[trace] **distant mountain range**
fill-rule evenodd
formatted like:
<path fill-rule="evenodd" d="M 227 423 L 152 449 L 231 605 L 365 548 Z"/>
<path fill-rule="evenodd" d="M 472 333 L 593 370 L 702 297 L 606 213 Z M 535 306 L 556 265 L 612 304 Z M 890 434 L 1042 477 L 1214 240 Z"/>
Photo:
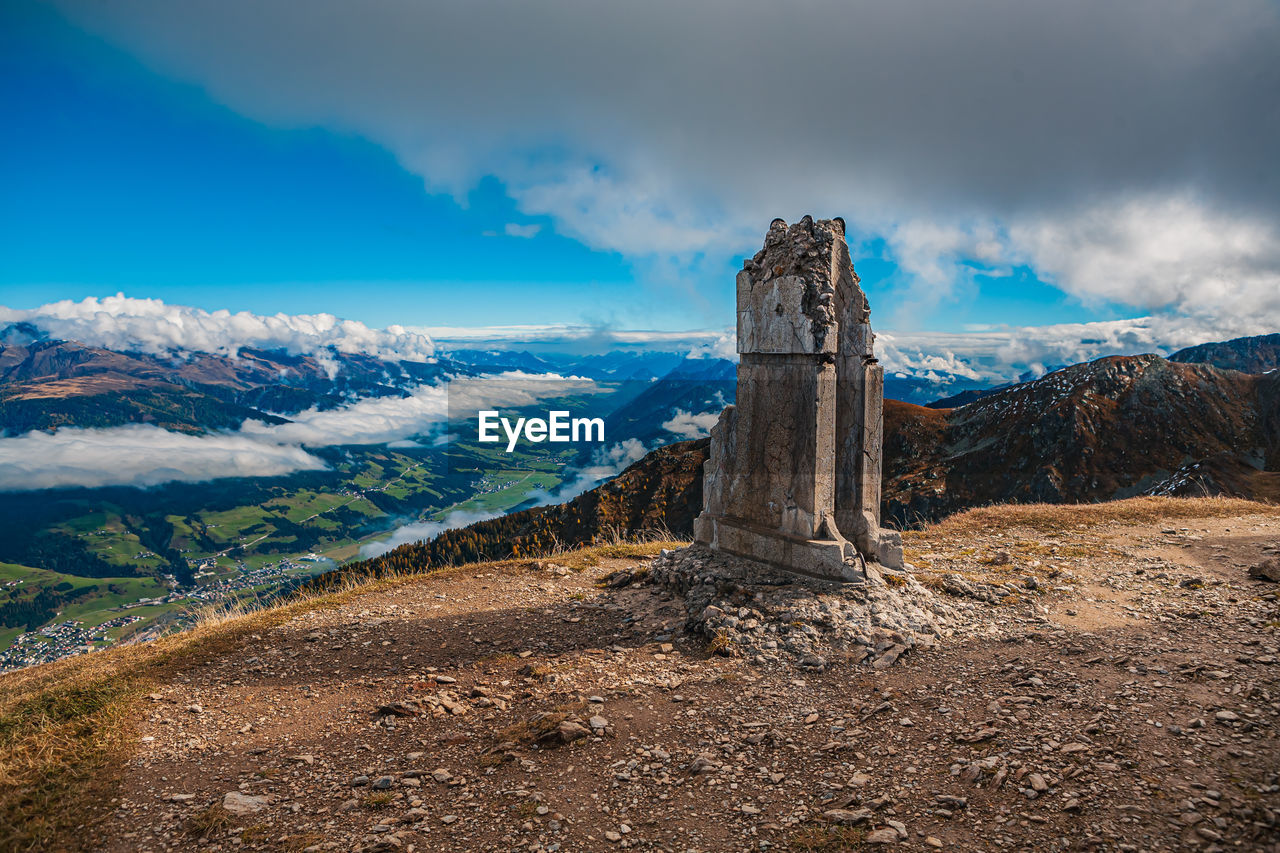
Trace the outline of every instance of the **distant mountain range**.
<path fill-rule="evenodd" d="M 455 364 L 476 368 L 486 373 L 517 371 L 536 374 L 549 373 L 613 382 L 632 381 L 652 381 L 661 377 L 678 366 L 685 358 L 683 354 L 667 352 L 633 352 L 621 351 L 590 355 L 552 354 L 540 356 L 524 351 L 458 349 L 449 351 L 444 357 Z"/>
<path fill-rule="evenodd" d="M 46 339 L 35 329 L 18 324 L 0 331 L 0 434 L 12 435 L 67 426 L 97 429 L 141 422 L 189 434 L 237 428 L 247 420 L 277 423 L 307 409 L 331 410 L 363 398 L 407 395 L 412 388 L 445 375 L 479 376 L 510 372 L 575 376 L 610 383 L 635 383 L 617 399 L 635 399 L 629 410 L 612 413 L 609 435 L 651 442 L 682 437 L 659 427 L 681 412 L 696 415 L 732 402 L 735 362 L 712 358 L 694 359 L 670 352 L 616 352 L 599 355 L 536 355 L 523 351 L 459 350 L 441 354 L 434 362 L 386 361 L 363 355 L 334 352 L 323 357 L 242 348 L 236 357 L 201 352 L 170 356 L 117 351 L 76 342 Z M 933 379 L 892 376 L 885 383 L 891 397 L 925 404 L 953 385 Z"/>
<path fill-rule="evenodd" d="M 191 601 L 265 593 L 310 574 L 305 560 L 348 560 L 396 528 L 438 530 L 452 519 L 499 516 L 340 570 L 366 571 L 548 553 L 560 547 L 647 530 L 687 535 L 701 505 L 705 434 L 736 391 L 736 362 L 671 353 L 621 351 L 599 355 L 466 350 L 438 352 L 431 361 L 393 361 L 329 350 L 313 356 L 244 348 L 236 354 L 123 352 L 45 337 L 20 323 L 0 330 L 0 437 L 39 431 L 23 447 L 88 447 L 90 463 L 49 459 L 54 469 L 111 462 L 116 436 L 61 435 L 62 427 L 100 428 L 142 424 L 177 432 L 202 447 L 265 433 L 245 422 L 296 423 L 295 436 L 323 466 L 271 476 L 215 465 L 203 479 L 152 486 L 65 487 L 0 493 L 0 579 L 9 585 L 0 600 L 0 651 L 16 635 L 64 612 L 93 625 L 129 606 L 148 619 L 136 628 L 174 617 Z M 891 377 L 886 381 L 884 513 L 901 527 L 975 505 L 1006 501 L 1092 502 L 1137 494 L 1225 494 L 1280 500 L 1280 334 L 1195 347 L 1165 359 L 1152 355 L 1106 358 L 1000 388 L 967 388 L 953 377 Z M 550 453 L 547 444 L 515 452 L 456 439 L 442 444 L 425 432 L 382 431 L 393 413 L 416 412 L 421 386 L 451 377 L 482 377 L 510 373 L 588 377 L 605 392 L 554 397 L 556 406 L 598 405 L 606 423 L 606 444 Z M 9 446 L 8 475 L 15 484 L 44 464 L 39 449 L 24 457 Z M 649 455 L 603 484 L 559 505 L 540 506 L 607 476 L 648 449 Z M 172 443 L 161 429 L 127 434 Z M 372 441 L 347 431 L 373 426 Z M 165 455 L 156 447 L 156 465 L 177 464 Z M 343 427 L 315 425 L 333 416 Z M 273 449 L 270 437 L 252 449 Z"/>
<path fill-rule="evenodd" d="M 41 339 L 13 325 L 0 334 L 0 434 L 54 429 L 60 426 L 107 427 L 142 422 L 186 433 L 239 427 L 247 419 L 281 424 L 280 414 L 293 414 L 310 408 L 333 409 L 355 398 L 401 395 L 408 388 L 438 378 L 445 365 L 414 362 L 388 362 L 367 356 L 334 353 L 322 360 L 314 356 L 241 349 L 237 358 L 201 352 L 171 359 L 143 353 L 124 353 L 74 342 Z"/>
<path fill-rule="evenodd" d="M 1178 353 L 1178 361 L 1153 355 L 1104 358 L 991 392 L 954 408 L 932 408 L 887 399 L 885 411 L 884 512 L 889 522 L 903 528 L 973 506 L 1002 502 L 1074 503 L 1112 500 L 1140 494 L 1189 495 L 1222 494 L 1280 502 L 1280 335 L 1207 345 Z M 587 543 L 600 536 L 657 528 L 688 536 L 702 504 L 702 466 L 708 451 L 707 438 L 660 447 L 610 481 L 564 505 L 531 509 L 445 533 L 430 542 L 404 546 L 348 570 L 371 572 L 548 553 L 549 548 Z M 699 383 L 677 383 L 669 377 L 626 407 L 632 414 L 657 407 L 662 412 L 705 398 L 693 390 Z M 727 363 L 705 365 L 718 394 L 729 375 Z M 1252 374 L 1195 361 L 1200 358 L 1250 366 Z"/>
<path fill-rule="evenodd" d="M 119 352 L 78 342 L 46 339 L 36 328 L 17 323 L 0 331 L 0 435 L 69 427 L 99 428 L 141 423 L 191 433 L 237 428 L 248 419 L 282 424 L 288 416 L 309 409 L 329 410 L 369 397 L 405 396 L 416 386 L 437 381 L 443 374 L 470 377 L 513 372 L 581 377 L 606 383 L 635 383 L 625 394 L 630 399 L 664 376 L 671 382 L 714 381 L 730 362 L 688 359 L 680 353 L 620 351 L 601 355 L 536 355 L 522 351 L 459 350 L 439 355 L 433 362 L 387 361 L 363 355 L 334 352 L 322 357 L 241 348 L 236 356 L 194 352 L 166 357 L 143 353 Z"/>
<path fill-rule="evenodd" d="M 886 407 L 885 510 L 898 523 L 937 517 L 960 508 L 988 502 L 1102 500 L 1147 491 L 1177 493 L 1221 491 L 1257 497 L 1280 494 L 1277 454 L 1280 334 L 1193 346 L 1164 359 L 1153 355 L 1108 358 L 1059 370 L 1036 380 L 995 388 L 973 389 L 922 406 L 891 400 Z M 446 375 L 481 375 L 507 371 L 572 375 L 633 385 L 620 393 L 606 421 L 610 443 L 633 439 L 648 447 L 702 435 L 735 393 L 735 363 L 719 358 L 692 359 L 671 353 L 615 353 L 585 356 L 466 350 L 443 354 L 432 363 L 396 362 L 338 353 L 322 357 L 242 349 L 236 358 L 205 353 L 169 358 L 42 339 L 36 330 L 13 325 L 0 333 L 0 430 L 11 435 L 61 426 L 100 427 L 142 422 L 189 433 L 234 428 L 251 418 L 275 424 L 302 410 L 336 408 L 359 398 L 406 395 L 412 387 Z M 923 386 L 908 381 L 910 397 Z"/>

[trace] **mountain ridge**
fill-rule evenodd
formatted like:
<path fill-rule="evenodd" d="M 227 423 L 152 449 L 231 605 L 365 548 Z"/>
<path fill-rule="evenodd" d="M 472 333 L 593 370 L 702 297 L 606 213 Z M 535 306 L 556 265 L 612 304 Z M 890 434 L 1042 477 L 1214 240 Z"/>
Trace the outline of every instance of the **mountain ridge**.
<path fill-rule="evenodd" d="M 143 353 L 123 353 L 70 341 L 40 340 L 21 343 L 0 343 L 0 431 L 15 434 L 32 430 L 52 430 L 60 426 L 106 427 L 143 422 L 186 433 L 238 427 L 248 419 L 283 424 L 281 416 L 313 408 L 337 408 L 355 394 L 363 396 L 404 395 L 408 387 L 440 376 L 444 365 L 414 362 L 388 363 L 369 356 L 332 353 L 328 364 L 315 356 L 241 348 L 235 357 L 200 352 L 170 359 Z"/>
<path fill-rule="evenodd" d="M 963 509 L 997 503 L 1085 503 L 1121 499 L 1142 494 L 1181 496 L 1221 495 L 1280 502 L 1280 374 L 1249 375 L 1204 364 L 1173 362 L 1155 355 L 1113 356 L 1059 370 L 1033 381 L 1007 387 L 959 408 L 943 409 L 885 400 L 884 518 L 903 528 L 934 521 Z M 394 566 L 439 565 L 458 559 L 493 559 L 534 555 L 556 543 L 565 546 L 599 542 L 603 533 L 634 535 L 649 527 L 643 505 L 655 493 L 680 496 L 678 503 L 663 503 L 662 524 L 673 533 L 687 533 L 701 507 L 702 469 L 709 441 L 702 439 L 660 447 L 612 480 L 560 507 L 539 507 L 440 534 L 438 545 L 406 545 L 372 561 L 347 567 L 342 571 L 382 573 Z M 635 505 L 626 506 L 626 494 L 634 489 Z"/>
<path fill-rule="evenodd" d="M 1263 374 L 1280 368 L 1280 333 L 1267 335 L 1244 337 L 1223 341 L 1206 343 L 1179 350 L 1168 357 L 1169 361 L 1189 363 L 1196 362 L 1210 364 L 1221 369 L 1228 369 L 1253 374 Z"/>

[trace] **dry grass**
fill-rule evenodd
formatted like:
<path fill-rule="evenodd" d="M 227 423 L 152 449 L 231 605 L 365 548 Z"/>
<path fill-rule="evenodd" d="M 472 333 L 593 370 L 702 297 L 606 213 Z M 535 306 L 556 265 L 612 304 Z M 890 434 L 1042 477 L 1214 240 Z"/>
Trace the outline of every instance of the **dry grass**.
<path fill-rule="evenodd" d="M 834 853 L 840 851 L 861 849 L 865 833 L 862 828 L 828 825 L 808 825 L 793 833 L 786 842 L 789 849 L 811 853 Z"/>
<path fill-rule="evenodd" d="M 687 546 L 690 542 L 669 538 L 638 542 L 633 541 L 608 543 L 557 556 L 556 562 L 571 569 L 580 570 L 598 565 L 605 559 L 623 559 L 651 557 L 664 548 L 675 549 Z"/>
<path fill-rule="evenodd" d="M 388 791 L 374 792 L 365 796 L 363 800 L 363 807 L 374 810 L 383 808 L 391 804 L 394 799 L 394 794 Z"/>
<path fill-rule="evenodd" d="M 925 540 L 936 537 L 958 537 L 973 533 L 1018 528 L 1028 528 L 1044 532 L 1062 532 L 1109 524 L 1151 524 L 1184 519 L 1234 517 L 1250 515 L 1280 516 L 1280 505 L 1223 497 L 1193 498 L 1140 497 L 1118 501 L 1090 504 L 1010 504 L 977 508 L 958 513 L 921 530 L 904 532 L 904 539 Z"/>
<path fill-rule="evenodd" d="M 720 629 L 708 643 L 707 650 L 709 654 L 729 657 L 734 656 L 736 650 L 730 634 L 726 629 Z"/>
<path fill-rule="evenodd" d="M 904 547 L 904 561 L 922 569 L 928 569 L 932 568 L 932 564 L 930 560 L 924 558 L 922 555 L 927 552 L 913 549 L 908 547 Z M 908 541 L 911 534 L 907 532 L 903 532 L 904 542 Z"/>
<path fill-rule="evenodd" d="M 541 713 L 506 727 L 496 732 L 494 737 L 496 745 L 513 744 L 520 747 L 528 747 L 543 741 L 556 731 L 560 723 L 572 717 L 581 715 L 588 707 L 587 702 L 578 702 L 559 706 L 548 712 Z"/>
<path fill-rule="evenodd" d="M 231 814 L 219 803 L 215 803 L 191 816 L 185 821 L 183 832 L 187 835 L 194 838 L 204 838 L 223 830 L 230 824 Z"/>
<path fill-rule="evenodd" d="M 595 538 L 595 545 L 601 545 L 624 546 L 638 544 L 668 544 L 672 542 L 679 541 L 664 523 L 660 523 L 655 526 L 642 528 L 637 530 L 629 530 L 621 526 L 610 524 L 605 524 Z"/>
<path fill-rule="evenodd" d="M 936 592 L 944 592 L 946 585 L 943 575 L 938 573 L 925 572 L 915 574 L 915 580 L 923 586 Z"/>
<path fill-rule="evenodd" d="M 260 848 L 267 842 L 270 835 L 270 830 L 268 826 L 260 823 L 244 828 L 240 834 L 240 840 L 242 844 L 248 845 L 250 849 Z"/>
<path fill-rule="evenodd" d="M 285 837 L 280 844 L 280 849 L 289 853 L 300 853 L 310 847 L 318 845 L 327 840 L 327 836 L 318 832 L 311 832 Z"/>
<path fill-rule="evenodd" d="M 272 607 L 251 609 L 241 606 L 204 612 L 193 629 L 145 644 L 115 648 L 0 675 L 0 851 L 80 850 L 91 833 L 84 831 L 106 817 L 121 767 L 133 749 L 131 732 L 138 702 L 182 671 L 235 650 L 249 634 L 260 633 L 308 611 L 337 607 L 356 596 L 422 581 L 426 577 L 486 569 L 527 570 L 529 560 L 510 560 L 497 563 L 478 563 L 376 579 L 354 578 L 337 590 L 299 597 Z M 663 547 L 679 547 L 681 542 L 607 544 L 569 553 L 568 559 L 588 566 L 606 557 L 650 557 Z"/>

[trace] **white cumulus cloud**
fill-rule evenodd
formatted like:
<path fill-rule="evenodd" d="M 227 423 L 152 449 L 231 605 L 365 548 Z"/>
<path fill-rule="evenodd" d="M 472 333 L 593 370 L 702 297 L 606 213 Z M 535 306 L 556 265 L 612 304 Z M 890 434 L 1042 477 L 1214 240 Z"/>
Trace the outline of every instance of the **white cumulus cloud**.
<path fill-rule="evenodd" d="M 541 231 L 541 225 L 535 224 L 527 224 L 507 223 L 504 227 L 504 233 L 506 236 L 529 239 L 535 236 Z"/>
<path fill-rule="evenodd" d="M 1273 332 L 1276 327 L 1265 317 L 1243 315 L 1207 322 L 1201 318 L 1161 315 L 1122 320 L 1021 327 L 1007 326 L 960 333 L 919 332 L 877 332 L 876 351 L 887 372 L 916 376 L 950 374 L 973 380 L 1008 382 L 1027 372 L 1038 374 L 1054 367 L 1093 360 L 1104 356 L 1149 353 L 1168 355 L 1176 350 L 1208 341 Z"/>
<path fill-rule="evenodd" d="M 662 424 L 663 429 L 683 439 L 693 439 L 707 436 L 718 420 L 720 411 L 695 414 L 682 410 L 677 410 L 674 416 Z"/>
<path fill-rule="evenodd" d="M 1133 306 L 1145 310 L 1170 310 L 1188 317 L 1231 324 L 1246 316 L 1261 321 L 1258 327 L 1273 331 L 1280 326 L 1280 227 L 1264 219 L 1214 209 L 1187 194 L 1124 199 L 1086 207 L 1067 216 L 1021 222 L 1009 230 L 1009 256 L 1023 257 L 1043 276 L 1079 298 Z"/>
<path fill-rule="evenodd" d="M 708 340 L 697 344 L 688 352 L 688 357 L 692 359 L 721 359 L 734 361 L 738 359 L 736 330 L 729 330 L 715 336 L 714 340 Z"/>
<path fill-rule="evenodd" d="M 234 355 L 243 347 L 268 350 L 281 348 L 293 354 L 324 355 L 331 353 L 365 354 L 386 360 L 425 362 L 434 357 L 435 349 L 429 335 L 394 325 L 382 330 L 327 314 L 305 315 L 258 315 L 247 312 L 209 311 L 193 307 L 167 304 L 161 300 L 132 298 L 119 294 L 104 298 L 89 297 L 81 301 L 63 300 L 31 309 L 14 309 L 0 306 L 0 326 L 21 322 L 30 323 L 55 339 L 71 340 L 115 350 L 157 354 L 201 352 Z"/>

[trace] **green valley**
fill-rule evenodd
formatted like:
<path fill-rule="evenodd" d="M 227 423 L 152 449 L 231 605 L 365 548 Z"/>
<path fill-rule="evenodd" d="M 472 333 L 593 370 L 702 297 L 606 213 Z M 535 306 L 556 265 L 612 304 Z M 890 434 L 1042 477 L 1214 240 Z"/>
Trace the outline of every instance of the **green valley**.
<path fill-rule="evenodd" d="M 150 489 L 120 488 L 46 490 L 36 503 L 25 493 L 0 493 L 0 633 L 0 670 L 51 660 L 116 643 L 148 638 L 189 623 L 198 609 L 284 593 L 301 581 L 360 555 L 360 549 L 408 523 L 443 522 L 454 513 L 503 514 L 559 487 L 564 469 L 576 459 L 571 451 L 520 448 L 509 454 L 491 446 L 455 441 L 436 447 L 345 446 L 318 449 L 331 470 L 271 478 L 230 478 L 195 484 L 170 484 Z"/>

